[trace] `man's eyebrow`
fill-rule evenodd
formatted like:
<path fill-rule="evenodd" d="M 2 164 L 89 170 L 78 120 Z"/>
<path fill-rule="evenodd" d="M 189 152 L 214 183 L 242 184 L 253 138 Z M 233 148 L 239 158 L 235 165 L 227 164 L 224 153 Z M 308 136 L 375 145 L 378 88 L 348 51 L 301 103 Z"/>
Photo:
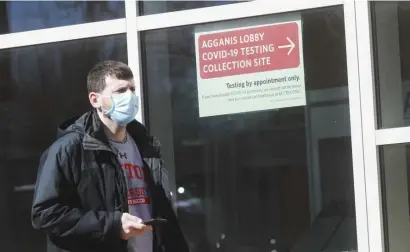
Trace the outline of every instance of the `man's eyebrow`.
<path fill-rule="evenodd" d="M 127 88 L 129 85 L 128 84 L 125 84 L 117 86 L 117 89 Z"/>

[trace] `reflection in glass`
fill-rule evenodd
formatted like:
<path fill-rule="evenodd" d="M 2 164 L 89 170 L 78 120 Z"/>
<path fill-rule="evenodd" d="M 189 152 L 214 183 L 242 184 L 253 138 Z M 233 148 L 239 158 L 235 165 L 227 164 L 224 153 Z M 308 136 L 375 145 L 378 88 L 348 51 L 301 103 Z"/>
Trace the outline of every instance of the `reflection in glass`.
<path fill-rule="evenodd" d="M 125 5 L 124 1 L 0 1 L 0 34 L 19 32 L 41 29 L 63 26 L 115 19 L 125 17 Z"/>
<path fill-rule="evenodd" d="M 381 179 L 383 199 L 384 232 L 386 251 L 407 251 L 410 246 L 410 242 L 409 238 L 410 232 L 410 210 L 409 206 L 410 194 L 410 144 L 399 144 L 380 147 L 380 159 Z"/>
<path fill-rule="evenodd" d="M 376 80 L 376 89 L 378 97 L 378 128 L 384 128 L 410 126 L 410 46 L 410 33 L 408 32 L 410 27 L 410 2 L 402 1 L 381 1 L 372 3 L 373 23 L 372 21 L 375 45 L 374 52 Z"/>
<path fill-rule="evenodd" d="M 230 4 L 237 3 L 245 2 L 248 0 L 241 0 L 219 1 L 159 1 L 143 0 L 139 2 L 139 11 L 140 15 L 147 15 L 163 13 L 177 11 L 193 9 L 200 8 L 215 6 Z"/>
<path fill-rule="evenodd" d="M 144 77 L 148 105 L 147 116 L 149 128 L 162 142 L 164 159 L 169 171 L 172 194 L 181 224 L 193 252 L 228 251 L 246 252 L 273 251 L 323 251 L 328 252 L 357 251 L 349 114 L 343 8 L 337 7 L 302 12 L 304 59 L 306 79 L 307 106 L 229 115 L 199 118 L 194 33 L 194 26 L 149 31 L 142 34 L 142 44 L 144 48 Z"/>
<path fill-rule="evenodd" d="M 126 36 L 123 34 L 112 36 L 80 40 L 4 50 L 0 51 L 0 187 L 0 215 L 2 219 L 0 230 L 1 243 L 2 251 L 27 252 L 25 251 L 40 252 L 46 251 L 46 241 L 42 234 L 32 228 L 30 217 L 33 189 L 32 185 L 36 179 L 37 167 L 41 153 L 55 140 L 57 125 L 66 119 L 83 113 L 90 108 L 87 96 L 86 79 L 88 71 L 99 61 L 110 59 L 127 62 Z M 24 237 L 24 242 L 19 241 Z"/>

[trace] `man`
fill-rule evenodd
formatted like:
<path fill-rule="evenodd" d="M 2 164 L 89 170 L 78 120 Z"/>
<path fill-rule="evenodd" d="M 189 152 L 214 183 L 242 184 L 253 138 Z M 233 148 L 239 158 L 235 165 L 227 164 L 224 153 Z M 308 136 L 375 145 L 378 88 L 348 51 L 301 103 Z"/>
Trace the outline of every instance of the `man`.
<path fill-rule="evenodd" d="M 122 63 L 113 61 L 105 61 L 95 66 L 90 72 L 87 79 L 88 97 L 91 104 L 94 109 L 80 117 L 68 120 L 59 127 L 57 139 L 41 157 L 32 210 L 32 221 L 35 228 L 44 231 L 48 239 L 48 251 L 95 252 L 189 252 L 188 248 L 179 226 L 164 186 L 164 170 L 157 141 L 150 137 L 144 127 L 134 119 L 138 111 L 138 104 L 132 72 L 128 66 Z M 168 221 L 164 224 L 152 227 L 142 224 L 152 218 L 162 218 Z"/>

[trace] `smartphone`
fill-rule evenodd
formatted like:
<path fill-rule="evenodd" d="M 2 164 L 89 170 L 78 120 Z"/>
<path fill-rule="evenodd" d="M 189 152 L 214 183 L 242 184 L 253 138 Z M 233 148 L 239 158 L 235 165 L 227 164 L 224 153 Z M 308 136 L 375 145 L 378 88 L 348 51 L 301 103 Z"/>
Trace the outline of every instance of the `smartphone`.
<path fill-rule="evenodd" d="M 154 226 L 164 224 L 168 221 L 166 219 L 156 218 L 143 222 L 144 225 Z"/>

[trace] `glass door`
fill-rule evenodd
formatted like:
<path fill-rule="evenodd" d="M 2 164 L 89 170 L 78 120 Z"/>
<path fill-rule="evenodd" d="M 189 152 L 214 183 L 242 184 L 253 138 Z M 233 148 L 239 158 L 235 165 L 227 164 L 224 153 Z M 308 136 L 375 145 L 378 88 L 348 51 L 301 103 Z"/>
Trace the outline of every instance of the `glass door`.
<path fill-rule="evenodd" d="M 230 20 L 199 23 L 197 21 L 183 25 L 158 24 L 178 13 L 156 14 L 157 24 L 149 25 L 150 15 L 138 18 L 140 42 L 142 50 L 142 71 L 146 122 L 152 133 L 160 139 L 169 178 L 169 192 L 173 199 L 183 229 L 192 250 L 196 252 L 221 251 L 359 251 L 368 251 L 367 232 L 364 191 L 364 177 L 360 154 L 363 145 L 360 140 L 362 127 L 357 118 L 360 111 L 358 95 L 351 102 L 350 97 L 358 85 L 353 73 L 346 71 L 353 68 L 347 59 L 356 55 L 354 38 L 350 38 L 356 27 L 344 16 L 354 14 L 354 5 L 345 10 L 342 5 Z M 240 3 L 233 5 L 208 8 L 217 12 L 253 3 Z M 280 30 L 277 26 L 296 23 L 296 36 L 287 30 Z M 283 49 L 285 55 L 298 54 L 298 64 L 280 54 Z M 200 10 L 178 12 L 180 22 L 185 14 L 196 12 L 199 16 Z M 259 60 L 262 56 L 271 58 L 263 63 Z"/>

